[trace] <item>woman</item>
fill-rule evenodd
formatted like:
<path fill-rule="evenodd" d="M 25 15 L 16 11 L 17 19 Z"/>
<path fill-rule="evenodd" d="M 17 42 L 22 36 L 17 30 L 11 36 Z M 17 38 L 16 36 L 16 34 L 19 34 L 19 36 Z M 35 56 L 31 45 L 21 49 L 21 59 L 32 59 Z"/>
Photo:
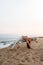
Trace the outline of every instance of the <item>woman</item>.
<path fill-rule="evenodd" d="M 29 36 L 22 36 L 22 38 L 25 42 L 26 40 L 27 48 L 31 48 L 30 43 L 33 39 L 28 37 Z"/>

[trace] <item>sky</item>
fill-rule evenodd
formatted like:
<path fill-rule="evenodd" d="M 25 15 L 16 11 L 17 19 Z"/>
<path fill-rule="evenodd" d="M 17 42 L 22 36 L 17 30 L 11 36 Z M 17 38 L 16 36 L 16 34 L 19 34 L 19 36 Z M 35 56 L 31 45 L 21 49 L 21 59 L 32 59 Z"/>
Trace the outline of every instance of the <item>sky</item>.
<path fill-rule="evenodd" d="M 0 0 L 0 34 L 31 34 L 42 35 L 43 37 L 43 0 Z"/>

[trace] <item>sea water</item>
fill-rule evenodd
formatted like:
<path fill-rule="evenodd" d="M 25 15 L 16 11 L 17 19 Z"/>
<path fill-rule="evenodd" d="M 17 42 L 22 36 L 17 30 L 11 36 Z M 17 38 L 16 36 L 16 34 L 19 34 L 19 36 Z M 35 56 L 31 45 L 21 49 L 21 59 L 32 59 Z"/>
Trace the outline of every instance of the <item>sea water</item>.
<path fill-rule="evenodd" d="M 14 44 L 15 47 L 15 44 L 19 41 L 21 36 L 17 35 L 12 35 L 14 36 L 9 35 L 11 36 L 7 35 L 0 35 L 0 49 L 3 48 L 9 47 L 11 44 Z"/>
<path fill-rule="evenodd" d="M 0 48 L 4 48 L 9 46 L 14 43 L 15 39 L 13 38 L 0 38 Z"/>

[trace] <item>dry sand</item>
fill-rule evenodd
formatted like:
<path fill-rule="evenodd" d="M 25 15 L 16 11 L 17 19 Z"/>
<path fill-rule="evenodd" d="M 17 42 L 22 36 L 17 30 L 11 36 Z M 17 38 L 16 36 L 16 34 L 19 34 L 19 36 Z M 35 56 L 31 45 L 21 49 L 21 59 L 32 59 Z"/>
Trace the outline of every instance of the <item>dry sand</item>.
<path fill-rule="evenodd" d="M 11 46 L 7 48 L 3 49 L 0 49 L 0 65 L 43 65 L 43 38 L 39 38 L 41 39 L 37 39 L 38 43 L 32 41 L 31 43 L 32 49 L 28 49 L 26 45 L 26 42 L 25 42 L 22 44 L 17 44 L 12 50 Z"/>

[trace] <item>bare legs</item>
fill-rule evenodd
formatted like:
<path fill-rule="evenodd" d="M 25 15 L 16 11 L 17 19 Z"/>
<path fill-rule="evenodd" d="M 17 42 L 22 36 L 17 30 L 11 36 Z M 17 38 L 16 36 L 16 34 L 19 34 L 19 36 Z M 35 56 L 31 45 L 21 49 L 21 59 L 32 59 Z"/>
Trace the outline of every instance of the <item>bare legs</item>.
<path fill-rule="evenodd" d="M 26 41 L 27 47 L 27 48 L 31 48 L 30 43 L 32 40 L 33 39 L 26 36 L 22 36 L 22 39 Z"/>
<path fill-rule="evenodd" d="M 26 42 L 27 46 L 27 48 L 31 49 L 29 48 L 31 48 L 30 43 L 31 42 L 27 40 Z"/>

